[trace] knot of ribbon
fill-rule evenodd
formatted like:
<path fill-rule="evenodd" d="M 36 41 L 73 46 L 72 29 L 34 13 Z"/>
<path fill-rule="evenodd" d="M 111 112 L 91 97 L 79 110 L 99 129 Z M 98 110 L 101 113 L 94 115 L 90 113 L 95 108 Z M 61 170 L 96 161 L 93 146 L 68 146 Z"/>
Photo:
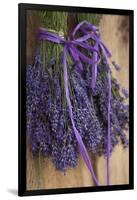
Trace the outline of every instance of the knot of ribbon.
<path fill-rule="evenodd" d="M 44 28 L 40 28 L 39 31 L 39 39 L 41 40 L 45 40 L 58 44 L 63 45 L 64 49 L 63 50 L 63 62 L 64 80 L 64 84 L 66 96 L 66 98 L 69 110 L 69 114 L 74 132 L 76 138 L 78 143 L 80 152 L 91 174 L 96 185 L 99 185 L 98 181 L 93 169 L 87 150 L 84 144 L 80 134 L 75 125 L 75 122 L 73 117 L 72 106 L 70 98 L 68 83 L 67 61 L 67 52 L 68 52 L 71 58 L 76 64 L 79 70 L 82 71 L 83 67 L 82 63 L 86 63 L 91 65 L 92 78 L 92 82 L 91 83 L 92 89 L 94 89 L 96 85 L 97 71 L 97 66 L 100 60 L 101 55 L 100 52 L 102 52 L 105 57 L 105 58 L 107 62 L 107 58 L 111 57 L 111 54 L 107 48 L 103 43 L 101 40 L 99 32 L 97 27 L 87 21 L 82 21 L 75 27 L 71 34 L 71 40 L 70 37 L 66 39 L 55 33 Z M 110 174 L 109 169 L 110 146 L 110 110 L 111 88 L 111 81 L 110 70 L 108 66 L 106 66 L 107 75 L 108 79 L 108 116 L 107 114 L 108 124 L 107 147 L 107 184 L 109 185 Z M 78 46 L 90 52 L 87 57 L 87 55 L 86 55 L 78 49 Z M 79 30 L 83 35 L 83 36 L 76 38 L 76 34 Z M 94 43 L 94 46 L 90 46 L 92 45 L 87 41 L 91 38 Z"/>

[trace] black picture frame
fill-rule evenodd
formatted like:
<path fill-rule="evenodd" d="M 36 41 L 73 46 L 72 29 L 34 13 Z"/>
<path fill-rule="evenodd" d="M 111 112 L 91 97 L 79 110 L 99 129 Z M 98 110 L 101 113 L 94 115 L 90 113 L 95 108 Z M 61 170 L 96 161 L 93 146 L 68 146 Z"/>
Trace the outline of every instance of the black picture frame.
<path fill-rule="evenodd" d="M 133 63 L 134 57 L 134 16 L 134 10 L 129 10 L 98 8 L 94 8 L 67 6 L 50 5 L 30 4 L 26 4 L 22 3 L 18 5 L 18 45 L 19 43 L 18 50 L 18 61 L 19 59 L 18 66 L 18 101 L 19 105 L 18 110 L 18 129 L 19 133 L 18 138 L 18 195 L 20 196 L 41 195 L 54 194 L 69 193 L 92 192 L 102 191 L 123 190 L 134 189 L 134 61 Z M 121 15 L 128 15 L 130 23 L 129 24 L 129 83 L 129 133 L 130 131 L 129 138 L 129 184 L 124 185 L 96 186 L 89 187 L 75 188 L 51 189 L 33 190 L 29 190 L 31 191 L 26 190 L 26 135 L 24 134 L 26 131 L 26 109 L 25 105 L 26 99 L 26 90 L 25 86 L 26 76 L 26 10 L 42 10 L 44 9 L 49 10 L 56 10 L 74 12 L 88 12 L 104 14 Z"/>

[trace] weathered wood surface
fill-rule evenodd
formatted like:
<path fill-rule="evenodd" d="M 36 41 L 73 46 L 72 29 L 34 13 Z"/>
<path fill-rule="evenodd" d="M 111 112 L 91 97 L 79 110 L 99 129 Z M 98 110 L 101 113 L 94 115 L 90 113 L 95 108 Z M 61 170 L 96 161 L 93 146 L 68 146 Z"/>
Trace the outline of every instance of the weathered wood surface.
<path fill-rule="evenodd" d="M 40 160 L 34 159 L 27 146 L 27 190 L 43 189 L 56 188 L 79 187 L 88 186 L 93 186 L 94 183 L 88 170 L 82 158 L 80 156 L 79 160 L 78 165 L 75 169 L 71 169 L 67 171 L 66 175 L 59 171 L 55 170 L 55 169 L 49 157 L 45 159 L 40 158 Z M 128 35 L 126 31 L 122 32 L 121 26 L 124 24 L 124 22 L 128 21 L 128 17 L 114 16 L 104 15 L 101 21 L 100 27 L 102 38 L 104 42 L 113 54 L 113 59 L 117 61 L 123 69 L 119 72 L 114 72 L 115 76 L 118 78 L 122 85 L 128 88 L 128 65 L 129 59 L 128 44 L 129 46 L 128 39 Z M 129 179 L 129 158 L 128 149 L 124 149 L 120 144 L 114 151 L 110 160 L 111 164 L 110 165 L 110 182 L 112 185 L 119 184 L 124 184 L 128 183 Z M 90 155 L 94 168 L 96 174 L 99 180 L 100 185 L 106 185 L 106 160 L 102 157 L 94 157 L 94 158 Z M 31 34 L 29 34 L 29 28 L 27 32 L 28 36 L 27 38 L 28 56 L 28 62 L 30 62 L 32 54 L 32 50 L 34 49 L 35 43 L 35 37 Z M 28 25 L 31 25 L 30 29 L 34 26 L 32 22 Z M 127 23 L 125 23 L 125 25 L 126 27 Z"/>
<path fill-rule="evenodd" d="M 36 11 L 27 11 L 27 50 L 26 48 L 27 55 L 26 53 L 27 57 L 27 64 L 31 64 L 33 60 L 32 59 L 35 52 L 36 54 L 36 47 L 38 47 L 39 43 L 37 38 L 38 34 L 38 30 L 39 22 L 37 17 L 35 16 L 37 15 Z"/>

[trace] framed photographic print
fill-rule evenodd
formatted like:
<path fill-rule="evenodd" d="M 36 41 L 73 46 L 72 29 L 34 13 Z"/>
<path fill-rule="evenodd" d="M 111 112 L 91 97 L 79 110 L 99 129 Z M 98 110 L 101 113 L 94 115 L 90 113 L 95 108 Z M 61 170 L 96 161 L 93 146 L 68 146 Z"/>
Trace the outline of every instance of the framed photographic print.
<path fill-rule="evenodd" d="M 95 8 L 31 4 L 19 4 L 19 84 L 19 172 L 18 193 L 20 196 L 65 193 L 119 190 L 133 189 L 134 185 L 133 148 L 134 150 L 133 131 L 133 101 L 134 97 L 133 78 L 133 10 L 127 10 Z"/>

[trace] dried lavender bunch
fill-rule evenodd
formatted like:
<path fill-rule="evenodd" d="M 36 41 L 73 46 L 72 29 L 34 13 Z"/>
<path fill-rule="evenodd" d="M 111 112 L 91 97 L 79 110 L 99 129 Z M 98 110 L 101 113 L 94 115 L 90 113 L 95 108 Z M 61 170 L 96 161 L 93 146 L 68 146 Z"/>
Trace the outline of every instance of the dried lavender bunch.
<path fill-rule="evenodd" d="M 65 171 L 70 167 L 76 167 L 78 159 L 78 147 L 76 141 L 74 137 L 74 134 L 72 130 L 70 129 L 68 129 L 65 133 L 64 130 L 59 130 L 59 136 L 55 137 L 57 138 L 53 140 L 52 147 L 52 159 L 54 164 L 56 168 L 57 169 Z M 63 137 L 60 137 L 61 136 Z"/>
<path fill-rule="evenodd" d="M 52 152 L 51 154 L 52 160 L 56 168 L 57 169 L 65 171 L 70 167 L 74 167 L 77 165 L 78 155 L 78 146 L 74 134 L 70 125 L 70 121 L 69 117 L 68 108 L 65 101 L 66 101 L 64 91 L 61 84 L 61 75 L 57 73 L 58 74 L 54 74 L 54 80 L 53 78 L 54 85 L 53 89 L 54 91 L 54 108 L 52 115 L 51 121 L 52 139 L 53 139 L 52 144 Z"/>
<path fill-rule="evenodd" d="M 88 84 L 88 88 L 90 91 L 92 95 L 97 116 L 103 131 L 100 133 L 102 133 L 101 142 L 99 146 L 99 155 L 106 154 L 107 136 L 107 116 L 108 90 L 108 86 L 106 70 L 106 63 L 102 61 L 99 65 L 98 68 L 98 73 L 96 87 L 93 92 L 91 85 L 91 81 L 92 77 L 88 70 L 87 71 L 86 80 Z M 118 143 L 119 143 L 120 139 L 124 147 L 128 147 L 128 140 L 126 134 L 124 130 L 128 130 L 128 120 L 129 116 L 128 107 L 129 106 L 124 103 L 124 99 L 120 94 L 120 86 L 117 82 L 117 80 L 112 77 L 112 87 L 111 108 L 111 152 L 112 152 L 114 148 Z"/>
<path fill-rule="evenodd" d="M 84 80 L 80 74 L 74 69 L 71 73 L 71 78 L 72 86 L 74 91 L 74 95 L 76 99 L 76 109 L 74 109 L 74 113 L 76 125 L 81 135 L 83 140 L 86 145 L 92 152 L 93 153 L 97 153 L 99 144 L 101 139 L 101 129 L 100 124 L 96 115 L 96 112 L 94 108 L 94 103 L 91 95 L 90 98 L 87 93 L 86 86 L 86 84 Z"/>
<path fill-rule="evenodd" d="M 47 115 L 49 104 L 50 91 L 49 88 L 49 75 L 43 70 L 40 62 L 36 56 L 34 64 L 32 65 L 27 66 L 26 79 L 26 97 L 27 95 L 26 104 L 27 128 L 26 126 L 26 129 L 28 142 L 30 143 L 30 147 L 34 155 L 38 155 L 39 151 L 40 152 L 44 155 L 45 155 L 50 153 L 51 145 L 51 140 L 50 129 L 49 124 L 47 120 L 48 115 Z"/>
<path fill-rule="evenodd" d="M 78 154 L 79 154 L 77 141 L 74 134 L 72 127 L 65 96 L 64 85 L 62 80 L 63 72 L 56 69 L 53 62 L 52 65 L 52 69 L 50 66 L 50 73 L 42 67 L 40 60 L 36 59 L 33 65 L 28 65 L 27 70 L 26 84 L 27 98 L 26 104 L 27 110 L 27 137 L 32 151 L 34 155 L 38 156 L 39 152 L 44 156 L 50 155 L 56 168 L 65 172 L 70 167 L 76 167 L 78 160 Z M 106 71 L 106 63 L 102 60 L 98 67 L 98 71 L 96 87 L 93 91 L 91 87 L 92 75 L 90 70 L 90 66 L 86 65 L 85 64 L 83 72 L 79 72 L 75 66 L 70 67 L 69 74 L 69 84 L 71 103 L 72 101 L 74 120 L 77 128 L 87 148 L 93 153 L 99 155 L 106 155 L 107 135 L 107 119 L 108 87 Z M 125 132 L 128 128 L 128 106 L 124 102 L 125 98 L 127 98 L 127 93 L 124 89 L 123 92 L 125 97 L 121 96 L 120 89 L 121 88 L 116 79 L 112 78 L 112 87 L 111 110 L 111 153 L 120 140 L 125 148 L 128 146 L 128 141 Z"/>
<path fill-rule="evenodd" d="M 61 170 L 65 170 L 69 167 L 74 167 L 77 165 L 78 153 L 77 143 L 72 129 L 67 127 L 69 123 L 68 111 L 67 108 L 62 106 L 62 102 L 63 98 L 62 99 L 63 92 L 61 88 L 60 80 L 60 76 L 54 72 L 52 77 L 42 68 L 41 63 L 37 61 L 34 65 L 29 65 L 27 68 L 26 86 L 27 96 L 26 106 L 27 108 L 27 137 L 32 151 L 35 156 L 38 156 L 39 152 L 41 152 L 43 156 L 50 155 L 56 168 Z M 68 122 L 66 121 L 68 118 Z"/>

